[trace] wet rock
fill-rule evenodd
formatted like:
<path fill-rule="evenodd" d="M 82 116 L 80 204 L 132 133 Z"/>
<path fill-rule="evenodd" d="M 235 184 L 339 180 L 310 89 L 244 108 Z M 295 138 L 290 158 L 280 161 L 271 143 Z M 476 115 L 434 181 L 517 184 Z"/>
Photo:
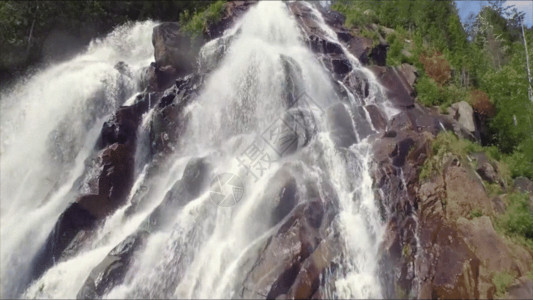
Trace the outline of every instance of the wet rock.
<path fill-rule="evenodd" d="M 350 115 L 342 103 L 338 103 L 328 109 L 327 114 L 329 129 L 331 136 L 333 141 L 337 147 L 342 147 L 347 148 L 353 144 L 357 142 L 357 139 Z"/>
<path fill-rule="evenodd" d="M 416 123 L 412 120 L 410 115 L 409 113 L 405 111 L 401 111 L 401 112 L 393 116 L 390 120 L 387 125 L 387 129 L 393 129 L 399 131 L 405 131 L 414 130 L 416 127 Z"/>
<path fill-rule="evenodd" d="M 111 251 L 91 272 L 77 295 L 76 299 L 99 299 L 111 290 L 113 287 L 122 283 L 125 277 L 128 267 L 131 263 L 135 254 L 144 245 L 148 235 L 147 233 L 141 231 L 129 236 L 114 248 Z"/>
<path fill-rule="evenodd" d="M 98 182 L 99 191 L 98 194 L 109 198 L 113 203 L 120 204 L 124 201 L 133 183 L 134 161 L 134 150 L 123 144 L 115 143 L 103 150 L 100 156 L 102 161 L 103 169 L 100 175 Z"/>
<path fill-rule="evenodd" d="M 353 117 L 352 119 L 355 126 L 355 129 L 357 133 L 357 137 L 361 140 L 376 132 L 372 128 L 370 123 L 371 121 L 364 106 L 352 106 L 351 113 Z"/>
<path fill-rule="evenodd" d="M 309 299 L 318 291 L 320 283 L 320 277 L 325 275 L 324 272 L 330 265 L 335 253 L 328 241 L 323 240 L 310 256 L 303 263 L 295 278 L 293 283 L 286 295 L 288 299 Z"/>
<path fill-rule="evenodd" d="M 369 85 L 368 80 L 364 73 L 359 70 L 354 70 L 348 74 L 343 78 L 343 82 L 346 87 L 357 95 L 364 99 L 364 98 L 368 97 L 369 93 Z"/>
<path fill-rule="evenodd" d="M 216 69 L 226 52 L 233 40 L 235 36 L 222 36 L 205 44 L 200 50 L 199 57 L 199 73 L 207 73 Z"/>
<path fill-rule="evenodd" d="M 405 138 L 407 139 L 400 140 L 396 145 L 394 149 L 391 153 L 390 156 L 392 157 L 394 166 L 402 166 L 405 162 L 407 156 L 412 147 L 414 146 L 415 142 L 410 138 Z"/>
<path fill-rule="evenodd" d="M 386 87 L 386 97 L 396 106 L 402 108 L 414 107 L 414 91 L 412 77 L 413 79 L 413 69 L 408 67 L 392 67 L 370 66 L 370 70 L 374 72 L 379 82 Z"/>
<path fill-rule="evenodd" d="M 151 232 L 158 230 L 170 222 L 175 215 L 178 209 L 199 196 L 206 188 L 209 182 L 211 169 L 209 163 L 203 158 L 196 159 L 193 159 L 187 163 L 182 178 L 175 183 L 165 196 L 163 200 L 144 222 L 140 227 Z"/>
<path fill-rule="evenodd" d="M 272 220 L 272 224 L 276 224 L 288 215 L 297 204 L 298 204 L 299 198 L 295 177 L 290 177 L 281 189 L 278 196 L 275 200 L 275 207 L 273 213 Z"/>
<path fill-rule="evenodd" d="M 97 143 L 97 148 L 101 149 L 107 146 L 115 143 L 126 144 L 133 146 L 136 140 L 137 128 L 141 120 L 143 113 L 148 110 L 148 102 L 145 98 L 145 95 L 142 95 L 140 101 L 130 106 L 123 106 L 118 109 L 109 120 L 104 123 L 102 127 L 99 139 Z"/>
<path fill-rule="evenodd" d="M 90 230 L 94 228 L 97 223 L 97 218 L 77 203 L 72 203 L 59 217 L 51 233 L 47 239 L 44 245 L 33 260 L 32 264 L 33 268 L 31 275 L 33 279 L 39 278 L 45 271 L 58 261 L 59 261 L 63 252 L 70 244 L 81 230 Z"/>
<path fill-rule="evenodd" d="M 379 43 L 379 44 L 372 48 L 370 55 L 371 60 L 378 66 L 386 66 L 386 61 L 387 53 L 389 46 L 387 43 Z"/>
<path fill-rule="evenodd" d="M 110 120 L 104 123 L 100 136 L 96 144 L 95 148 L 100 150 L 97 164 L 100 170 L 96 178 L 97 184 L 97 189 L 94 194 L 80 195 L 61 215 L 45 243 L 43 250 L 36 257 L 35 270 L 33 274 L 37 277 L 62 258 L 66 248 L 80 247 L 72 244 L 82 242 L 77 237 L 93 230 L 97 223 L 113 212 L 125 202 L 134 180 L 134 160 L 137 128 L 141 120 L 142 115 L 148 108 L 149 104 L 141 97 L 134 105 L 127 107 L 120 107 Z"/>
<path fill-rule="evenodd" d="M 282 63 L 284 71 L 285 81 L 284 80 L 285 85 L 283 89 L 283 94 L 282 96 L 286 103 L 287 107 L 292 107 L 297 101 L 301 100 L 300 97 L 302 97 L 303 90 L 302 86 L 303 84 L 301 79 L 302 77 L 302 70 L 295 60 L 290 57 L 284 55 L 280 55 L 280 59 Z"/>
<path fill-rule="evenodd" d="M 297 206 L 281 226 L 276 234 L 270 238 L 245 279 L 242 296 L 246 298 L 261 296 L 270 299 L 295 295 L 313 295 L 316 290 L 317 282 L 319 275 L 330 264 L 332 255 L 326 251 L 334 247 L 328 248 L 327 242 L 322 242 L 325 238 L 324 231 L 332 221 L 334 211 L 331 206 L 319 200 L 312 200 Z M 321 243 L 326 243 L 322 247 Z"/>
<path fill-rule="evenodd" d="M 171 153 L 178 144 L 179 138 L 185 130 L 188 119 L 188 115 L 184 114 L 184 109 L 191 101 L 197 97 L 199 90 L 203 84 L 203 76 L 199 75 L 191 75 L 177 79 L 174 87 L 166 91 L 158 105 L 154 110 L 150 124 L 150 129 L 149 133 L 151 154 L 154 155 Z"/>
<path fill-rule="evenodd" d="M 368 113 L 370 117 L 372 124 L 376 130 L 381 131 L 385 130 L 386 128 L 387 122 L 385 117 L 378 107 L 372 104 L 368 105 L 366 105 L 365 108 Z"/>
<path fill-rule="evenodd" d="M 140 85 L 143 90 L 145 89 L 149 91 L 158 91 L 162 89 L 162 88 L 158 82 L 157 74 L 156 72 L 157 68 L 155 62 L 152 62 L 149 66 L 145 68 L 141 75 Z"/>
<path fill-rule="evenodd" d="M 308 37 L 309 39 L 310 47 L 314 52 L 326 54 L 343 54 L 343 52 L 342 47 L 338 44 L 327 40 L 323 38 L 316 35 L 315 35 Z"/>
<path fill-rule="evenodd" d="M 180 74 L 189 73 L 194 68 L 194 59 L 190 58 L 191 46 L 190 38 L 183 34 L 180 30 L 179 24 L 175 22 L 164 22 L 154 27 L 152 37 L 152 43 L 154 47 L 154 54 L 156 66 L 158 68 L 169 66 L 175 69 L 176 74 Z"/>
<path fill-rule="evenodd" d="M 337 32 L 338 38 L 347 43 L 347 48 L 361 63 L 366 65 L 370 63 L 370 56 L 372 52 L 372 48 L 373 42 L 371 39 L 363 37 L 356 36 L 352 36 L 349 32 Z M 380 56 L 376 54 L 378 58 Z"/>
<path fill-rule="evenodd" d="M 329 60 L 330 65 L 331 63 L 331 68 L 332 72 L 342 78 L 342 75 L 344 75 L 351 71 L 352 69 L 351 63 L 346 58 L 340 57 L 334 57 Z"/>
<path fill-rule="evenodd" d="M 129 236 L 115 247 L 92 271 L 77 295 L 77 299 L 89 299 L 100 298 L 113 288 L 113 287 L 122 283 L 128 270 L 132 264 L 135 253 L 144 247 L 146 240 L 150 233 L 160 230 L 169 224 L 176 214 L 178 210 L 190 201 L 198 197 L 204 191 L 207 186 L 210 172 L 210 166 L 204 158 L 192 159 L 185 168 L 182 178 L 175 183 L 172 188 L 168 191 L 163 200 L 149 216 L 145 219 L 136 232 Z"/>
<path fill-rule="evenodd" d="M 342 28 L 346 19 L 344 15 L 338 12 L 332 10 L 326 9 L 325 9 L 320 5 L 317 6 L 317 7 L 321 13 L 324 19 L 324 20 L 327 24 L 335 29 Z"/>

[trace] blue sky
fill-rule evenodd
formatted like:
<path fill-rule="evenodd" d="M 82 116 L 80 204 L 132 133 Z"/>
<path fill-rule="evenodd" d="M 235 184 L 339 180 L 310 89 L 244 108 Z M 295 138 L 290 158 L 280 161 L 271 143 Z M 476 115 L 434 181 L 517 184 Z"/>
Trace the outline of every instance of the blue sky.
<path fill-rule="evenodd" d="M 461 1 L 455 1 L 463 24 L 467 19 L 470 13 L 477 14 L 483 6 L 488 5 L 488 1 L 468 1 L 465 0 Z M 515 5 L 517 9 L 526 13 L 524 23 L 527 27 L 533 26 L 533 0 L 519 0 L 517 1 L 506 1 L 505 4 L 508 5 Z"/>

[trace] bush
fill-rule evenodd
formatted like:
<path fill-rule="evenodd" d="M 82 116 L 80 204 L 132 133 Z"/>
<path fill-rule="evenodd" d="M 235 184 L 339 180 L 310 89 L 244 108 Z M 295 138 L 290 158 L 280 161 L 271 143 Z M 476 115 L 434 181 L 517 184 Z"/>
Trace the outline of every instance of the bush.
<path fill-rule="evenodd" d="M 528 195 L 519 192 L 515 192 L 508 195 L 505 200 L 507 207 L 505 213 L 498 217 L 497 222 L 498 226 L 507 234 L 513 236 L 518 236 L 526 239 L 529 243 L 533 243 L 533 214 L 532 209 L 529 204 L 529 199 Z"/>
<path fill-rule="evenodd" d="M 197 37 L 203 34 L 207 28 L 210 24 L 218 22 L 221 18 L 224 10 L 224 5 L 225 1 L 219 0 L 209 5 L 208 7 L 201 11 L 196 11 L 195 9 L 194 14 L 187 10 L 180 14 L 179 21 L 183 31 L 188 34 L 192 37 Z"/>
<path fill-rule="evenodd" d="M 492 281 L 496 289 L 496 295 L 497 297 L 501 297 L 506 293 L 507 289 L 512 282 L 513 282 L 514 278 L 511 274 L 503 272 L 497 272 L 493 277 Z"/>
<path fill-rule="evenodd" d="M 368 3 L 356 1 L 344 1 L 340 0 L 342 1 L 337 1 L 331 5 L 331 9 L 337 11 L 341 13 L 346 17 L 345 22 L 345 26 L 349 28 L 352 27 L 359 27 L 373 23 L 377 22 L 377 17 L 375 13 L 372 9 L 369 9 Z"/>
<path fill-rule="evenodd" d="M 389 48 L 387 52 L 387 65 L 394 66 L 400 65 L 403 63 L 408 63 L 413 64 L 413 59 L 404 55 L 403 51 L 406 45 L 405 40 L 407 38 L 407 34 L 403 28 L 397 27 L 393 33 L 388 35 L 386 39 L 389 44 Z"/>
<path fill-rule="evenodd" d="M 521 176 L 528 177 L 529 179 L 533 179 L 533 161 L 531 158 L 527 158 L 525 153 L 520 151 L 516 151 L 509 155 L 505 156 L 503 159 L 509 167 L 511 174 L 513 178 Z"/>
<path fill-rule="evenodd" d="M 470 92 L 469 97 L 469 101 L 473 108 L 476 113 L 485 118 L 491 117 L 495 114 L 495 110 L 494 106 L 486 93 L 480 90 L 475 89 Z"/>
<path fill-rule="evenodd" d="M 424 180 L 431 177 L 436 173 L 440 174 L 442 171 L 444 156 L 448 154 L 453 154 L 461 160 L 465 160 L 468 153 L 481 151 L 482 147 L 467 140 L 457 138 L 452 132 L 443 132 L 438 134 L 432 142 L 432 151 L 429 157 L 426 159 L 419 175 L 420 180 Z"/>
<path fill-rule="evenodd" d="M 481 209 L 478 208 L 471 210 L 469 215 L 470 219 L 475 219 L 473 218 L 481 217 L 483 215 Z"/>
<path fill-rule="evenodd" d="M 418 100 L 425 106 L 432 106 L 437 105 L 444 102 L 445 98 L 442 92 L 440 87 L 436 84 L 434 80 L 426 76 L 421 76 L 417 81 L 415 88 L 417 95 Z"/>
<path fill-rule="evenodd" d="M 419 59 L 424 66 L 424 70 L 428 76 L 434 80 L 438 85 L 442 86 L 448 82 L 451 78 L 451 68 L 448 62 L 441 53 L 436 52 L 431 55 L 421 55 Z"/>

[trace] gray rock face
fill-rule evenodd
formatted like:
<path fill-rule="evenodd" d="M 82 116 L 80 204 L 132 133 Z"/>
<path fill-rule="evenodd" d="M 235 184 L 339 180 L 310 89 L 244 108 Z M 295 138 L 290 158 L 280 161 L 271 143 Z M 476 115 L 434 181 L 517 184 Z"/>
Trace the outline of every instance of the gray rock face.
<path fill-rule="evenodd" d="M 473 108 L 465 101 L 463 101 L 452 104 L 448 111 L 452 117 L 454 119 L 458 121 L 458 123 L 471 133 L 475 133 L 476 131 Z"/>
<path fill-rule="evenodd" d="M 524 299 L 531 298 L 533 294 L 533 280 L 527 277 L 528 276 L 524 276 L 520 278 L 519 278 L 516 283 L 511 286 L 508 290 L 507 295 L 509 299 Z"/>
<path fill-rule="evenodd" d="M 398 67 L 393 67 L 371 66 L 370 68 L 374 73 L 381 84 L 387 88 L 385 93 L 387 97 L 396 107 L 403 108 L 414 107 L 414 83 L 416 79 L 415 67 L 405 64 Z"/>
<path fill-rule="evenodd" d="M 191 43 L 189 38 L 183 34 L 180 30 L 179 24 L 174 22 L 165 22 L 153 28 L 152 42 L 154 49 L 154 54 L 156 65 L 159 68 L 169 66 L 175 69 L 177 73 L 185 73 L 191 70 L 195 66 L 191 63 L 195 61 L 190 59 L 191 47 Z"/>

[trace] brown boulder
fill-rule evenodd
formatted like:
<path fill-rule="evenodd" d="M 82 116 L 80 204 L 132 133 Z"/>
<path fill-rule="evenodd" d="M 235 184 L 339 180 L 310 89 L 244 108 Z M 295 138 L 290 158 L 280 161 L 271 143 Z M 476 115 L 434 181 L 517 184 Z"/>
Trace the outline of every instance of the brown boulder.
<path fill-rule="evenodd" d="M 484 187 L 477 177 L 462 166 L 456 166 L 452 165 L 444 171 L 445 184 L 446 188 L 446 217 L 452 220 L 456 220 L 460 217 L 468 217 L 473 210 L 480 210 L 485 215 L 493 215 L 492 203 L 486 194 Z"/>
<path fill-rule="evenodd" d="M 495 273 L 500 272 L 504 272 L 510 274 L 526 274 L 533 261 L 533 255 L 523 248 L 509 243 L 500 235 L 494 229 L 491 221 L 488 216 L 484 216 L 471 220 L 460 218 L 457 222 L 458 228 L 465 241 L 474 252 L 482 264 L 480 270 L 480 279 L 479 290 L 481 298 L 491 297 L 493 293 L 493 287 L 492 279 Z"/>

